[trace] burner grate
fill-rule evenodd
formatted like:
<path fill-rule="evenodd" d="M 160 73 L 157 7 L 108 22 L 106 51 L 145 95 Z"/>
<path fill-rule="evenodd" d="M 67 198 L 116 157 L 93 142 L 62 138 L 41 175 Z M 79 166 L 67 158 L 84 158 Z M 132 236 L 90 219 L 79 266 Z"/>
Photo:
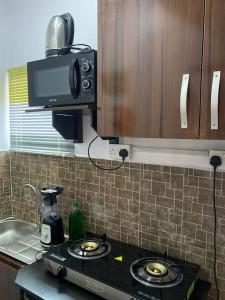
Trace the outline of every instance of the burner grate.
<path fill-rule="evenodd" d="M 86 259 L 86 260 L 90 259 L 94 259 L 106 256 L 111 251 L 111 247 L 109 243 L 106 241 L 101 240 L 103 239 L 83 239 L 81 240 L 75 241 L 69 245 L 68 249 L 68 253 L 72 256 L 81 259 Z"/>

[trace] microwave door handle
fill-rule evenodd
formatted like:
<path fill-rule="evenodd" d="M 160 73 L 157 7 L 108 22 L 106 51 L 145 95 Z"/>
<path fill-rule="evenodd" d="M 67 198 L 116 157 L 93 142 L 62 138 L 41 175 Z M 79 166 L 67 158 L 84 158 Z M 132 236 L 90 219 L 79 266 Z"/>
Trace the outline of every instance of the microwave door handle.
<path fill-rule="evenodd" d="M 80 89 L 80 74 L 79 69 L 80 71 L 79 64 L 79 63 L 77 59 L 72 61 L 69 72 L 69 81 L 70 85 L 71 93 L 75 99 L 79 97 Z"/>

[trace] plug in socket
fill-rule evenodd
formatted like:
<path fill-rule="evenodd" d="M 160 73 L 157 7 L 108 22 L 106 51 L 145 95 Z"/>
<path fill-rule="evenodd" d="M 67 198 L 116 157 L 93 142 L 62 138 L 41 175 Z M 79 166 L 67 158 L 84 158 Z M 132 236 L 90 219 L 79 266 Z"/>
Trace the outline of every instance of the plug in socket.
<path fill-rule="evenodd" d="M 120 160 L 122 159 L 120 155 L 119 154 L 120 150 L 122 149 L 126 149 L 128 152 L 128 157 L 126 157 L 126 160 L 129 160 L 130 158 L 130 147 L 129 145 L 113 144 L 109 144 L 109 158 L 113 160 Z"/>
<path fill-rule="evenodd" d="M 209 159 L 211 159 L 211 157 L 215 156 L 219 156 L 221 159 L 222 161 L 225 157 L 225 151 L 219 150 L 209 150 L 208 153 Z"/>

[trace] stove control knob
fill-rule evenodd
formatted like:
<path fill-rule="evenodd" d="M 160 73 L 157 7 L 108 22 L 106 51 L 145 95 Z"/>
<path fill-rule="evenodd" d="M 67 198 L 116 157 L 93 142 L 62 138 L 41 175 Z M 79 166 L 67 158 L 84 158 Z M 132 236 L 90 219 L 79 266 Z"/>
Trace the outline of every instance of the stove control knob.
<path fill-rule="evenodd" d="M 91 84 L 90 80 L 86 79 L 82 82 L 82 86 L 84 90 L 90 89 L 91 88 Z"/>
<path fill-rule="evenodd" d="M 65 278 L 67 274 L 67 271 L 65 267 L 61 266 L 60 266 L 57 271 L 57 277 L 59 277 L 61 279 Z"/>
<path fill-rule="evenodd" d="M 82 71 L 85 72 L 89 72 L 91 70 L 91 66 L 89 62 L 84 62 L 82 65 Z"/>

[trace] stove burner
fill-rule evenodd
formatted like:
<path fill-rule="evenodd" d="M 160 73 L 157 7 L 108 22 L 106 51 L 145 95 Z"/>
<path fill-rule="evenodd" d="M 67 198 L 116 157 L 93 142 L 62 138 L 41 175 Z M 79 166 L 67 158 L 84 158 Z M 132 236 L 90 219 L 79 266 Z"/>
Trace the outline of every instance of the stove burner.
<path fill-rule="evenodd" d="M 167 272 L 168 271 L 166 267 L 162 264 L 157 262 L 151 262 L 153 263 L 149 263 L 146 267 L 146 272 L 151 275 L 154 276 L 164 276 Z"/>
<path fill-rule="evenodd" d="M 170 287 L 178 285 L 182 281 L 183 277 L 178 267 L 168 260 L 164 260 L 161 258 L 154 258 L 148 257 L 150 258 L 139 259 L 133 262 L 130 268 L 131 275 L 139 282 L 146 286 L 160 288 Z"/>
<path fill-rule="evenodd" d="M 103 241 L 102 239 L 92 238 L 94 239 L 84 239 L 76 241 L 73 242 L 68 248 L 68 253 L 72 256 L 81 259 L 85 259 L 87 260 L 94 259 L 106 256 L 111 250 L 111 246 L 110 245 L 107 241 Z"/>

